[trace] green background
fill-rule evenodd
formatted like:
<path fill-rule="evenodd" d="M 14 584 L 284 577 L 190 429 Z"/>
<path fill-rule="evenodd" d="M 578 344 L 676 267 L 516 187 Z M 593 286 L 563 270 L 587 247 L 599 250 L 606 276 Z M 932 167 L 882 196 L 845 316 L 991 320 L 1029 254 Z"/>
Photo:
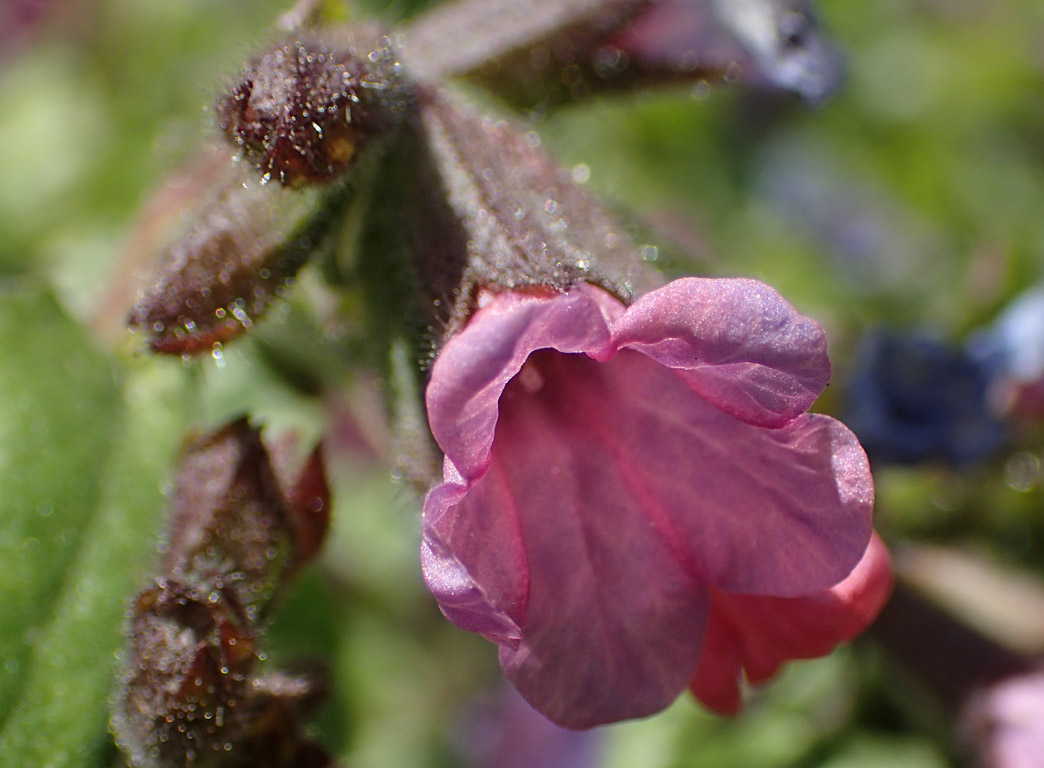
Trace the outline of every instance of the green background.
<path fill-rule="evenodd" d="M 338 381 L 348 403 L 364 402 L 383 383 L 352 367 L 353 339 L 330 334 L 316 302 L 331 298 L 311 269 L 252 337 L 226 347 L 222 361 L 153 360 L 118 325 L 142 266 L 128 254 L 136 220 L 163 180 L 190 162 L 198 145 L 216 141 L 206 105 L 262 40 L 280 2 L 236 0 L 67 0 L 29 39 L 0 43 L 0 518 L 0 766 L 109 766 L 119 762 L 106 730 L 106 710 L 126 602 L 149 578 L 163 523 L 164 493 L 182 435 L 248 409 L 273 432 L 294 428 L 306 442 L 321 434 L 334 407 L 309 395 L 301 380 Z M 848 55 L 848 83 L 835 99 L 817 109 L 744 91 L 670 91 L 571 106 L 541 119 L 536 128 L 559 157 L 626 218 L 670 272 L 753 276 L 769 282 L 828 330 L 837 383 L 818 408 L 836 410 L 859 338 L 878 325 L 925 329 L 958 343 L 1044 272 L 1044 6 L 1035 0 L 983 3 L 966 0 L 823 0 L 823 22 Z M 322 556 L 287 595 L 265 642 L 273 663 L 311 655 L 330 663 L 332 694 L 312 727 L 317 738 L 354 768 L 457 766 L 468 706 L 498 686 L 494 648 L 444 622 L 420 580 L 418 498 L 378 460 L 344 446 L 330 466 L 336 501 L 333 531 Z M 600 731 L 607 766 L 796 766 L 929 768 L 960 764 L 952 728 L 870 641 L 818 661 L 792 665 L 733 721 L 710 717 L 686 696 L 660 716 Z M 1040 429 L 1023 424 L 1009 453 L 959 472 L 938 465 L 878 470 L 877 526 L 898 550 L 931 544 L 971 553 L 989 569 L 1035 579 L 1044 576 L 1044 514 L 1038 473 L 1012 483 L 1012 461 L 1038 458 Z M 846 264 L 814 229 L 782 208 L 770 190 L 769 162 L 780 157 L 852 193 L 855 208 L 878 224 L 886 267 Z M 411 3 L 368 4 L 392 19 L 412 11 Z M 387 439 L 378 425 L 366 425 L 378 447 Z M 1003 618 L 990 617 L 988 626 L 1003 636 Z M 1044 651 L 1044 634 L 1023 647 Z M 353 296 L 338 297 L 351 318 Z M 984 624 L 971 605 L 964 618 Z"/>

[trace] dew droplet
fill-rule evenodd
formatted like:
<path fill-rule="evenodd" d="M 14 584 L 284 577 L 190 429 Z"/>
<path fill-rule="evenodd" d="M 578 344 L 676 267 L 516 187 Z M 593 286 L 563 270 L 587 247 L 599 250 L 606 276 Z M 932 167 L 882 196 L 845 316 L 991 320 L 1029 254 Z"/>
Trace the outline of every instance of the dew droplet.
<path fill-rule="evenodd" d="M 226 368 L 226 361 L 223 352 L 223 347 L 219 342 L 213 345 L 211 352 L 211 355 L 215 362 L 216 366 L 220 369 Z"/>
<path fill-rule="evenodd" d="M 251 319 L 242 306 L 236 305 L 231 308 L 231 312 L 236 319 L 238 321 L 246 328 L 250 328 L 253 324 Z"/>
<path fill-rule="evenodd" d="M 1007 462 L 1005 468 L 1006 480 L 1009 487 L 1020 492 L 1027 492 L 1033 489 L 1040 480 L 1041 470 L 1041 462 L 1038 456 L 1026 451 L 1014 454 Z"/>
<path fill-rule="evenodd" d="M 645 244 L 639 248 L 639 252 L 642 259 L 647 262 L 656 262 L 659 257 L 659 250 L 657 246 Z"/>

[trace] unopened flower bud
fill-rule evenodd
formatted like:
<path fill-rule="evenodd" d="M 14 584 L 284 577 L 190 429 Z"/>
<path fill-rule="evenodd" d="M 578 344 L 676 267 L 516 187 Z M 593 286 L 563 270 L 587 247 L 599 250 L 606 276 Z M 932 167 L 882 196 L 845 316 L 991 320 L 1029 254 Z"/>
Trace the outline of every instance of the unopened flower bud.
<path fill-rule="evenodd" d="M 261 657 L 257 646 L 273 597 L 300 566 L 316 554 L 328 526 L 329 493 L 318 448 L 304 464 L 291 468 L 285 441 L 277 446 L 272 459 L 257 430 L 242 418 L 190 444 L 182 458 L 174 484 L 169 530 L 159 575 L 133 600 L 128 619 L 128 640 L 121 679 L 112 704 L 112 730 L 134 768 L 158 768 L 171 765 L 222 768 L 253 766 L 320 768 L 334 765 L 325 752 L 309 740 L 298 721 L 323 692 L 317 676 L 258 675 L 255 668 Z"/>
<path fill-rule="evenodd" d="M 263 174 L 263 180 L 275 179 L 285 186 L 325 183 L 340 177 L 357 159 L 367 144 L 387 130 L 396 120 L 399 65 L 386 37 L 371 52 L 351 47 L 335 49 L 316 39 L 305 39 L 278 45 L 250 62 L 228 93 L 218 101 L 217 110 L 223 132 Z"/>

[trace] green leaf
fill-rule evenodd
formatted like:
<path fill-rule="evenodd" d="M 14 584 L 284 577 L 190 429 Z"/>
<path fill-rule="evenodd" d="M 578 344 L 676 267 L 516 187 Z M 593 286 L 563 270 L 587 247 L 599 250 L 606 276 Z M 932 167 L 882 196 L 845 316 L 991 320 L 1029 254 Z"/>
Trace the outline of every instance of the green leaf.
<path fill-rule="evenodd" d="M 0 621 L 0 657 L 5 661 L 0 673 L 0 713 L 8 713 L 18 693 L 27 660 L 66 580 L 69 562 L 79 544 L 98 497 L 100 474 L 112 440 L 112 424 L 117 412 L 118 390 L 109 364 L 92 349 L 88 337 L 63 315 L 51 297 L 35 290 L 4 290 L 0 304 L 0 469 Z"/>
<path fill-rule="evenodd" d="M 0 305 L 0 428 L 0 598 L 5 608 L 0 618 L 0 656 L 6 663 L 0 673 L 0 766 L 87 766 L 96 763 L 100 748 L 107 743 L 108 700 L 126 603 L 145 581 L 155 551 L 163 509 L 162 484 L 168 474 L 182 426 L 180 402 L 185 378 L 178 366 L 148 362 L 121 372 L 122 388 L 116 382 L 117 369 L 47 295 L 35 290 L 6 292 Z"/>

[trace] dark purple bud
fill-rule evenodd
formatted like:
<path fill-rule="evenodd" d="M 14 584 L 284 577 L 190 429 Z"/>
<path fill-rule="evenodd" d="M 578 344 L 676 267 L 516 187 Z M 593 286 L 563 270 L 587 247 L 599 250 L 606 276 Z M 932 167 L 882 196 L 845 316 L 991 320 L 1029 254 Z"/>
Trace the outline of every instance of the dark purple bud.
<path fill-rule="evenodd" d="M 204 352 L 245 332 L 264 314 L 271 302 L 287 288 L 301 267 L 322 242 L 335 214 L 342 209 L 346 192 L 339 190 L 318 200 L 315 195 L 302 195 L 259 183 L 245 168 L 232 167 L 202 208 L 191 230 L 171 247 L 158 266 L 154 282 L 141 292 L 127 322 L 148 332 L 150 348 L 156 353 L 190 355 Z"/>
<path fill-rule="evenodd" d="M 122 686 L 113 707 L 112 724 L 118 742 L 135 768 L 165 768 L 170 765 L 221 768 L 332 768 L 336 764 L 324 750 L 308 738 L 301 722 L 324 696 L 325 688 L 322 672 L 293 675 L 276 672 L 254 677 L 250 674 L 259 658 L 253 633 L 230 591 L 213 584 L 194 585 L 163 577 L 136 598 L 130 620 L 132 641 L 126 653 Z"/>
<path fill-rule="evenodd" d="M 238 704 L 250 687 L 248 676 L 258 657 L 252 631 L 233 594 L 221 582 L 193 583 L 175 578 L 160 578 L 135 599 L 129 623 L 131 641 L 125 653 L 123 682 L 112 710 L 112 725 L 118 743 L 136 768 L 149 768 L 172 765 L 205 765 L 235 739 L 246 713 Z"/>
<path fill-rule="evenodd" d="M 216 107 L 222 129 L 262 175 L 259 183 L 254 168 L 231 167 L 198 212 L 192 228 L 172 246 L 159 265 L 154 283 L 143 291 L 127 321 L 147 331 L 151 349 L 158 353 L 189 355 L 206 351 L 247 331 L 291 281 L 337 220 L 351 191 L 342 184 L 322 193 L 294 194 L 265 184 L 273 177 L 286 186 L 299 187 L 333 181 L 343 176 L 370 148 L 392 134 L 410 108 L 411 92 L 399 76 L 400 67 L 388 40 L 363 27 L 337 31 L 338 47 L 327 46 L 319 37 L 276 46 L 252 62 Z"/>
<path fill-rule="evenodd" d="M 285 488 L 280 484 L 259 433 L 242 418 L 189 446 L 180 463 L 170 510 L 170 532 L 162 565 L 164 571 L 196 581 L 219 579 L 230 585 L 254 622 L 262 616 L 271 598 L 292 571 L 316 554 L 328 528 L 329 494 L 319 450 L 314 452 L 295 479 L 287 479 Z"/>
<path fill-rule="evenodd" d="M 396 54 L 387 38 L 380 38 L 375 46 L 332 48 L 319 39 L 304 39 L 275 46 L 249 63 L 228 93 L 218 101 L 217 110 L 221 130 L 263 174 L 263 180 L 274 179 L 287 186 L 324 183 L 339 178 L 357 159 L 371 141 L 384 135 L 396 122 L 403 100 Z"/>
<path fill-rule="evenodd" d="M 286 499 L 280 489 L 259 433 L 241 418 L 216 433 L 190 445 L 182 458 L 176 478 L 170 510 L 170 532 L 162 564 L 163 571 L 196 582 L 220 579 L 236 592 L 240 603 L 256 621 L 282 581 L 294 551 L 293 531 L 289 518 Z"/>
<path fill-rule="evenodd" d="M 242 705 L 248 712 L 248 727 L 240 743 L 228 763 L 229 768 L 334 768 L 336 764 L 323 748 L 309 739 L 301 723 L 325 694 L 325 670 L 316 669 L 304 674 L 271 673 L 253 678 L 251 690 Z"/>
<path fill-rule="evenodd" d="M 162 575 L 138 595 L 131 608 L 121 683 L 113 702 L 112 722 L 117 741 L 136 768 L 159 768 L 171 765 L 281 768 L 334 765 L 324 751 L 307 739 L 298 721 L 322 695 L 321 679 L 315 675 L 253 675 L 259 656 L 256 644 L 273 597 L 295 570 L 317 553 L 328 526 L 329 493 L 318 448 L 301 467 L 294 467 L 287 444 L 276 449 L 278 475 L 258 431 L 242 419 L 188 445 L 179 465 L 170 506 L 169 532 L 160 567 Z"/>

